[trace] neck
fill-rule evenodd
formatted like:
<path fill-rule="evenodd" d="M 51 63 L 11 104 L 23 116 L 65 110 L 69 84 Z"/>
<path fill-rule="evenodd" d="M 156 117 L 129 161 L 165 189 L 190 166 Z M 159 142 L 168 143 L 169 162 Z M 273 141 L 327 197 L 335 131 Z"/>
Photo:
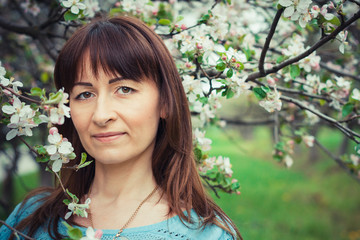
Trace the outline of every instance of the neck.
<path fill-rule="evenodd" d="M 146 164 L 143 162 L 140 164 L 133 163 L 129 164 L 128 163 L 116 164 L 108 164 L 108 165 L 97 162 L 95 166 L 95 174 L 92 186 L 90 191 L 92 196 L 96 196 L 102 198 L 117 200 L 126 199 L 134 199 L 141 198 L 145 195 L 149 194 L 155 187 L 156 183 L 152 172 L 151 163 Z"/>

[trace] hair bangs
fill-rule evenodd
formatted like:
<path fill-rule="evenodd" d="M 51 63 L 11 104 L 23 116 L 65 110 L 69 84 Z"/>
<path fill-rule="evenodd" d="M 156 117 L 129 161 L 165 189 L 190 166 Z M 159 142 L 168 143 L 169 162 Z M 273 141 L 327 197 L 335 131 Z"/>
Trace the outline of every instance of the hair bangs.
<path fill-rule="evenodd" d="M 90 67 L 96 78 L 98 74 L 100 67 L 106 74 L 111 75 L 120 76 L 127 79 L 132 79 L 137 81 L 141 81 L 145 78 L 149 78 L 153 80 L 158 84 L 158 62 L 152 47 L 145 37 L 136 29 L 130 26 L 119 26 L 108 21 L 106 22 L 99 22 L 95 24 L 89 32 L 85 42 L 87 48 L 80 60 L 83 62 L 78 64 L 78 73 L 81 74 L 84 64 L 90 62 Z M 88 57 L 85 57 L 86 52 L 89 52 Z"/>

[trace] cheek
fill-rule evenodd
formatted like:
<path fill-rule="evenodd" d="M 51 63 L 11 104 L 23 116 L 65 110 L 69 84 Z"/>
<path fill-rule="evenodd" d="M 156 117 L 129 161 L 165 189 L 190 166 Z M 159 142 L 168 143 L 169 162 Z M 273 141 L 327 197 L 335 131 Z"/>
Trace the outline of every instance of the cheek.
<path fill-rule="evenodd" d="M 71 118 L 76 130 L 77 130 L 78 134 L 80 135 L 83 129 L 87 126 L 87 122 L 89 118 L 88 113 L 85 111 L 79 111 L 79 109 L 75 107 L 71 108 L 71 106 L 70 105 L 71 111 Z"/>

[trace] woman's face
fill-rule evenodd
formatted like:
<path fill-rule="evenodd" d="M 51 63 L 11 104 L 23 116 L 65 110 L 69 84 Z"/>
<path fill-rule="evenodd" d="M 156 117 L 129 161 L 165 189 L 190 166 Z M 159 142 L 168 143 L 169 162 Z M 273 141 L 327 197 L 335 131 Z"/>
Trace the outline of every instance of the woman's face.
<path fill-rule="evenodd" d="M 105 164 L 111 164 L 122 163 L 128 161 L 151 161 L 160 117 L 159 96 L 159 92 L 154 82 L 148 79 L 144 79 L 140 82 L 129 79 L 124 79 L 118 76 L 110 75 L 105 74 L 103 70 L 99 68 L 99 75 L 96 79 L 89 66 L 88 60 L 83 72 L 79 78 L 70 94 L 70 104 L 72 120 L 80 138 L 82 144 L 86 151 L 98 162 Z"/>

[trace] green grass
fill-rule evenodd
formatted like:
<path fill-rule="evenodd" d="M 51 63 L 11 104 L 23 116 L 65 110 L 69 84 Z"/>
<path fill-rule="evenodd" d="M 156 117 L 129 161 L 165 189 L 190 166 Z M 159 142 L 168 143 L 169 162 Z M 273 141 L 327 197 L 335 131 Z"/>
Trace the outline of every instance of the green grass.
<path fill-rule="evenodd" d="M 209 137 L 216 136 L 213 140 L 212 154 L 228 156 L 232 161 L 234 173 L 234 177 L 238 179 L 241 184 L 241 195 L 235 195 L 221 194 L 221 199 L 214 199 L 234 221 L 245 239 L 278 239 L 290 239 L 313 240 L 332 239 L 336 240 L 347 239 L 355 240 L 360 238 L 360 185 L 336 165 L 334 161 L 319 153 L 319 159 L 314 163 L 307 161 L 308 151 L 304 148 L 300 148 L 294 157 L 295 162 L 293 168 L 287 169 L 271 158 L 272 146 L 270 132 L 265 128 L 258 128 L 254 130 L 253 137 L 241 137 L 236 128 L 225 132 L 218 129 L 211 129 L 207 132 Z M 330 137 L 326 134 L 320 134 L 320 141 L 333 149 L 341 143 L 341 136 L 333 133 Z"/>

